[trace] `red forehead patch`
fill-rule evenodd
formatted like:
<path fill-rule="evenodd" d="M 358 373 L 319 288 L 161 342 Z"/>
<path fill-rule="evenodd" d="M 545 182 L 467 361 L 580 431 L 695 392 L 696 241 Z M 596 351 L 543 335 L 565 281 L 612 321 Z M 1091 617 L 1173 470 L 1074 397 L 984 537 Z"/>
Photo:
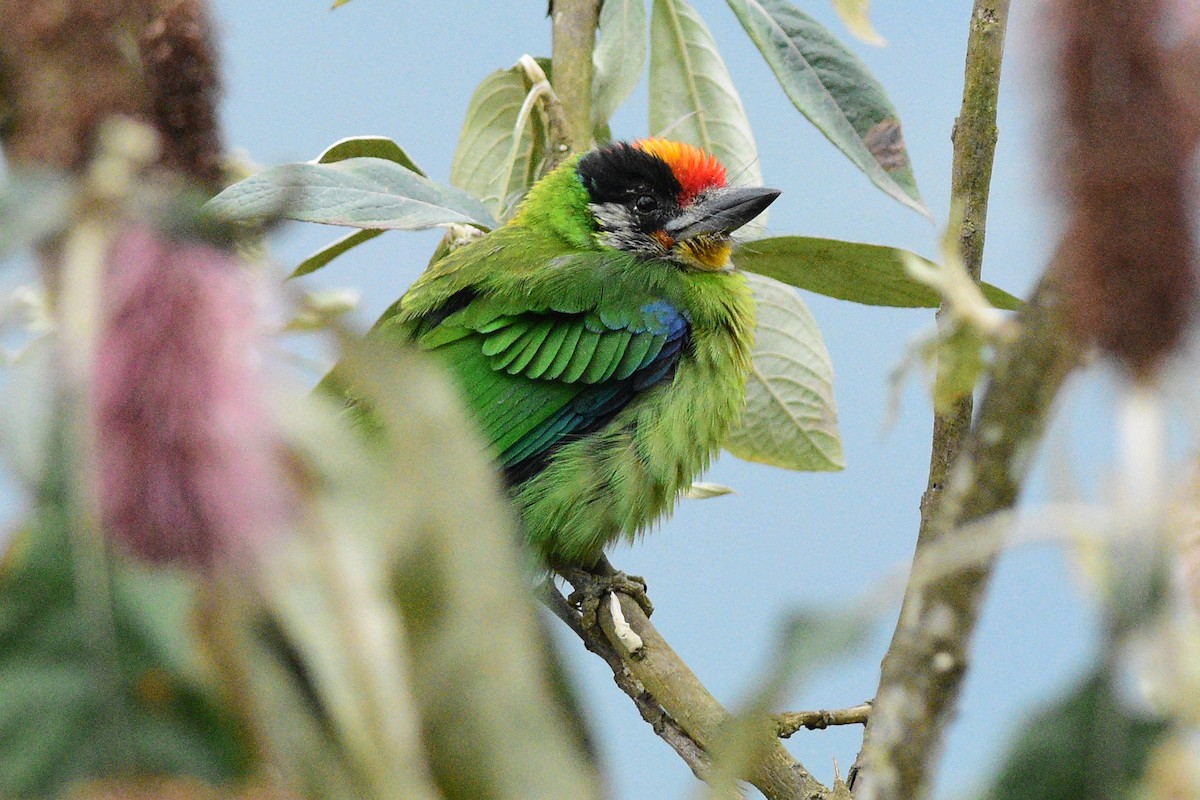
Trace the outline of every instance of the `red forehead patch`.
<path fill-rule="evenodd" d="M 657 157 L 669 165 L 682 188 L 678 199 L 681 205 L 689 204 L 694 198 L 708 189 L 726 186 L 726 170 L 715 157 L 692 145 L 660 138 L 648 138 L 635 141 L 632 146 Z"/>

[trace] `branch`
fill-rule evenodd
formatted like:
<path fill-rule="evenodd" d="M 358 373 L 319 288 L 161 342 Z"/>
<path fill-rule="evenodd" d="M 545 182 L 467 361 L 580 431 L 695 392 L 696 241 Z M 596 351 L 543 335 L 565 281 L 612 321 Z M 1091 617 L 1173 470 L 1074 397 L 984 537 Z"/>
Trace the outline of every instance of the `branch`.
<path fill-rule="evenodd" d="M 992 380 L 984 396 L 978 420 L 970 432 L 937 505 L 928 513 L 895 633 L 881 668 L 881 680 L 852 784 L 859 800 L 921 797 L 928 784 L 947 723 L 951 720 L 966 668 L 968 652 L 995 556 L 990 554 L 969 567 L 947 573 L 936 568 L 940 544 L 952 544 L 962 527 L 1014 504 L 1032 461 L 1031 454 L 1041 436 L 1055 395 L 1080 358 L 1080 346 L 1068 334 L 1062 316 L 1063 300 L 1057 266 L 1052 262 L 1031 300 L 1018 316 L 1019 334 L 999 355 Z"/>
<path fill-rule="evenodd" d="M 576 152 L 589 149 L 592 139 L 591 116 L 591 97 L 593 78 L 593 50 L 599 19 L 600 0 L 553 0 L 551 7 L 552 29 L 552 83 L 567 117 L 567 137 L 570 148 Z"/>
<path fill-rule="evenodd" d="M 1019 319 L 1021 333 L 1000 354 L 976 424 L 971 428 L 972 403 L 969 395 L 948 413 L 935 415 L 929 482 L 921 503 L 922 516 L 913 569 L 894 636 L 881 667 L 881 680 L 859 758 L 850 776 L 857 798 L 918 798 L 925 792 L 965 674 L 967 653 L 994 558 L 989 557 L 964 570 L 930 578 L 938 570 L 917 569 L 936 557 L 937 545 L 967 523 L 1013 505 L 1030 461 L 1029 452 L 1041 436 L 1051 401 L 1078 356 L 1077 345 L 1067 336 L 1058 314 L 1061 306 L 1056 270 L 1052 265 Z M 952 204 L 962 212 L 959 242 L 964 264 L 977 281 L 981 273 L 989 186 L 997 136 L 996 107 L 1009 0 L 975 0 L 966 60 L 963 103 L 953 134 Z"/>
<path fill-rule="evenodd" d="M 776 731 L 779 738 L 788 738 L 803 728 L 809 730 L 820 730 L 832 726 L 859 724 L 866 724 L 870 715 L 871 703 L 867 702 L 849 708 L 833 710 L 786 712 L 776 715 Z"/>
<path fill-rule="evenodd" d="M 628 653 L 617 637 L 612 616 L 602 603 L 599 614 L 600 629 L 585 629 L 579 613 L 555 591 L 546 603 L 583 641 L 588 648 L 602 657 L 613 671 L 616 682 L 634 701 L 642 715 L 684 760 L 700 779 L 706 780 L 711 766 L 711 755 L 721 731 L 733 719 L 652 625 L 638 602 L 624 593 L 617 593 L 623 617 L 644 644 L 635 656 Z M 772 741 L 762 759 L 745 779 L 761 791 L 768 800 L 793 800 L 830 797 L 831 793 L 788 753 L 778 741 Z M 605 574 L 598 575 L 572 570 L 572 586 L 585 593 L 595 592 L 613 571 L 605 559 L 600 568 Z"/>
<path fill-rule="evenodd" d="M 711 758 L 664 710 L 627 668 L 617 648 L 599 630 L 584 628 L 580 612 L 571 606 L 555 586 L 547 582 L 543 599 L 548 608 L 581 639 L 587 649 L 604 660 L 612 671 L 615 683 L 634 703 L 642 717 L 652 728 L 683 760 L 699 780 L 707 781 L 711 768 Z"/>

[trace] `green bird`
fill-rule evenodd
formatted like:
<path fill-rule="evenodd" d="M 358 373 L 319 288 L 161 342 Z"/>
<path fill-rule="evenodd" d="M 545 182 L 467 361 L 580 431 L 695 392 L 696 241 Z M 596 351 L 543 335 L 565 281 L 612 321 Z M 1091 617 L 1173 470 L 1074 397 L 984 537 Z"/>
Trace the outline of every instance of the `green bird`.
<path fill-rule="evenodd" d="M 762 212 L 780 193 L 770 188 L 727 188 L 725 170 L 715 158 L 692 146 L 660 139 L 614 144 L 569 159 L 534 185 L 510 222 L 435 262 L 381 318 L 371 335 L 415 345 L 440 361 L 449 371 L 478 427 L 499 463 L 528 541 L 548 567 L 589 567 L 621 536 L 636 538 L 667 513 L 712 459 L 742 411 L 754 329 L 754 305 L 745 278 L 730 264 L 731 234 Z"/>

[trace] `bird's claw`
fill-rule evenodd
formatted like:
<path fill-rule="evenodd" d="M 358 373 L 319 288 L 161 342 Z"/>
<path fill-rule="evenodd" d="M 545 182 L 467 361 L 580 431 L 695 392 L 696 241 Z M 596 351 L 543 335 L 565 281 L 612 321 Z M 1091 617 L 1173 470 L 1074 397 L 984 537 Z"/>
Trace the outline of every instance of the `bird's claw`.
<path fill-rule="evenodd" d="M 568 597 L 568 601 L 581 611 L 581 624 L 587 629 L 594 628 L 598 623 L 598 611 L 604 598 L 610 593 L 616 592 L 627 596 L 634 600 L 648 617 L 653 613 L 653 606 L 647 595 L 647 584 L 643 577 L 629 575 L 619 571 L 609 575 L 596 575 L 589 573 L 575 573 L 567 577 L 576 588 Z"/>

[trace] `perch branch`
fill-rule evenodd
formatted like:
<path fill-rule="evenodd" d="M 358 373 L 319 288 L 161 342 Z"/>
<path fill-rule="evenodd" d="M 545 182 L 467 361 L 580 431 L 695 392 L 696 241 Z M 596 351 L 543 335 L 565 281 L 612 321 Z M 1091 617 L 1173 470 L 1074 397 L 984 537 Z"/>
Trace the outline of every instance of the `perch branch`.
<path fill-rule="evenodd" d="M 547 604 L 583 641 L 588 648 L 602 657 L 613 671 L 616 682 L 634 700 L 643 716 L 684 759 L 699 778 L 706 779 L 711 761 L 711 753 L 721 731 L 732 718 L 654 627 L 637 601 L 623 593 L 618 593 L 622 615 L 644 644 L 636 656 L 628 655 L 617 638 L 612 617 L 601 603 L 598 629 L 585 629 L 576 610 L 558 595 L 558 600 L 550 599 Z M 830 790 L 819 782 L 776 741 L 745 779 L 761 791 L 768 800 L 794 800 L 831 797 Z M 588 585 L 588 574 L 573 570 L 571 576 L 575 590 L 587 592 L 596 588 Z M 591 576 L 601 580 L 614 571 L 607 561 L 601 561 L 601 574 Z"/>

